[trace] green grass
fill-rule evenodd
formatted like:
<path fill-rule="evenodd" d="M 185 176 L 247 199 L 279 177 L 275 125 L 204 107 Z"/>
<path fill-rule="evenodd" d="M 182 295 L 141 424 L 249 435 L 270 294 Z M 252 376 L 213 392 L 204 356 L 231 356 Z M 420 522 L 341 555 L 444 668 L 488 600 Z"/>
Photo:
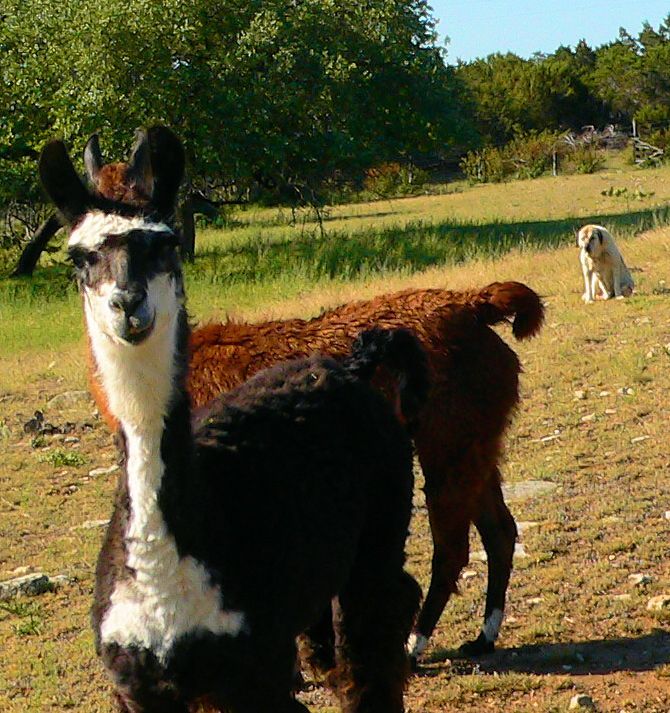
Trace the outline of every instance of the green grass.
<path fill-rule="evenodd" d="M 431 268 L 494 259 L 512 251 L 534 251 L 571 243 L 574 229 L 586 222 L 604 222 L 619 239 L 669 223 L 670 168 L 641 170 L 617 168 L 595 175 L 552 178 L 458 189 L 448 194 L 336 206 L 326 211 L 323 233 L 310 212 L 298 213 L 297 218 L 288 210 L 247 208 L 231 212 L 227 229 L 207 229 L 199 231 L 197 260 L 186 268 L 190 310 L 196 320 L 268 312 L 274 305 L 325 289 L 336 294 L 343 285 L 363 285 L 377 279 L 399 279 Z M 0 358 L 35 349 L 47 351 L 79 341 L 83 332 L 79 301 L 62 253 L 48 257 L 49 267 L 39 269 L 33 279 L 0 279 Z M 602 195 L 603 188 L 617 184 L 629 188 L 626 199 Z M 645 200 L 631 200 L 629 193 L 643 185 Z"/>
<path fill-rule="evenodd" d="M 40 634 L 42 630 L 42 621 L 43 617 L 40 605 L 34 601 L 26 601 L 19 599 L 6 602 L 0 602 L 0 615 L 5 614 L 13 621 L 12 626 L 16 635 L 21 637 L 26 636 L 31 636 Z"/>
<path fill-rule="evenodd" d="M 88 464 L 88 458 L 77 451 L 69 450 L 65 450 L 61 448 L 57 448 L 40 456 L 39 459 L 42 462 L 48 463 L 56 468 L 69 467 L 79 467 Z"/>

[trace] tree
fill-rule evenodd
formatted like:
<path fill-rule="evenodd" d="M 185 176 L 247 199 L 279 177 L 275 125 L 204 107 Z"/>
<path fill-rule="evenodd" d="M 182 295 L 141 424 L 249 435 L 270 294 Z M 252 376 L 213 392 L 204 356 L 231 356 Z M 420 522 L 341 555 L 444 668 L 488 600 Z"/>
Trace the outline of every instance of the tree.
<path fill-rule="evenodd" d="M 259 178 L 265 185 L 292 186 L 298 191 L 338 174 L 354 175 L 375 162 L 441 150 L 462 140 L 469 127 L 456 105 L 452 77 L 435 45 L 434 26 L 426 0 L 251 0 L 195 0 L 185 3 L 180 0 L 61 0 L 56 11 L 50 0 L 5 0 L 0 28 L 0 137 L 3 184 L 0 198 L 35 195 L 34 157 L 47 138 L 60 134 L 77 152 L 91 133 L 101 131 L 110 155 L 120 155 L 137 125 L 161 122 L 173 126 L 185 141 L 192 175 L 218 186 L 241 188 Z"/>

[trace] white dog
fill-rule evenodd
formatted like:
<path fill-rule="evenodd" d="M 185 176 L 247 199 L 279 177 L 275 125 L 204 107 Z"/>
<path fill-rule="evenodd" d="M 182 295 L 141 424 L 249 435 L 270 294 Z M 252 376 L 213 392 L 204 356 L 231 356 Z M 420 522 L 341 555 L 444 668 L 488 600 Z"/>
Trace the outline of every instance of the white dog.
<path fill-rule="evenodd" d="M 634 287 L 634 281 L 613 238 L 605 227 L 590 224 L 582 227 L 577 234 L 577 245 L 580 249 L 580 260 L 582 268 L 585 286 L 585 291 L 582 297 L 585 303 L 592 303 L 596 298 L 596 291 L 599 287 L 602 299 L 609 299 L 613 297 L 620 299 L 631 294 Z"/>

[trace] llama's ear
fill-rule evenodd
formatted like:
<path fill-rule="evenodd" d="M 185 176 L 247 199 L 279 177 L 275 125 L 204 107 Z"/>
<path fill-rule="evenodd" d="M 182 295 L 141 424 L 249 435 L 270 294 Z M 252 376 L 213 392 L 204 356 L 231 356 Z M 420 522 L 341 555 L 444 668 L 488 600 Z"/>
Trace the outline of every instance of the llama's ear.
<path fill-rule="evenodd" d="M 147 196 L 152 196 L 154 187 L 154 179 L 151 160 L 151 152 L 148 133 L 146 129 L 142 128 L 138 128 L 135 133 L 135 141 L 128 162 L 128 166 L 126 176 L 129 181 L 140 188 L 143 193 Z"/>
<path fill-rule="evenodd" d="M 97 178 L 100 171 L 104 164 L 103 156 L 100 149 L 99 138 L 97 134 L 93 134 L 89 139 L 84 150 L 84 161 L 87 177 L 94 186 L 97 182 Z"/>
<path fill-rule="evenodd" d="M 185 153 L 181 141 L 168 127 L 158 125 L 148 128 L 148 134 L 151 151 L 151 164 L 153 172 L 154 184 L 152 196 L 152 203 L 155 209 L 163 216 L 173 216 L 176 204 L 178 191 L 184 175 L 185 165 Z"/>
<path fill-rule="evenodd" d="M 70 225 L 87 212 L 92 204 L 91 196 L 87 190 L 76 172 L 63 142 L 55 140 L 48 143 L 42 151 L 39 161 L 39 175 L 46 193 L 56 206 L 64 219 Z"/>

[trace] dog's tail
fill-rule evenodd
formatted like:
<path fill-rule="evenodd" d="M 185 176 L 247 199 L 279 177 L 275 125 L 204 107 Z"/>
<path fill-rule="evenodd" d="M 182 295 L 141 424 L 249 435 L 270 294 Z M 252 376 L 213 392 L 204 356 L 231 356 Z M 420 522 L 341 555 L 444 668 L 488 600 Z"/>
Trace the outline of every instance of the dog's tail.
<path fill-rule="evenodd" d="M 426 354 L 419 341 L 413 333 L 405 329 L 385 329 L 374 327 L 359 334 L 353 344 L 351 354 L 344 360 L 344 368 L 358 378 L 368 381 L 372 379 L 379 366 L 385 366 L 396 377 L 397 389 L 396 403 L 399 418 L 406 423 L 411 424 L 425 402 L 430 387 L 429 368 Z"/>
<path fill-rule="evenodd" d="M 532 337 L 538 333 L 544 321 L 544 307 L 538 294 L 522 283 L 513 281 L 491 283 L 474 294 L 471 303 L 478 318 L 491 325 L 507 320 L 511 321 L 513 334 L 517 339 L 521 340 Z"/>

